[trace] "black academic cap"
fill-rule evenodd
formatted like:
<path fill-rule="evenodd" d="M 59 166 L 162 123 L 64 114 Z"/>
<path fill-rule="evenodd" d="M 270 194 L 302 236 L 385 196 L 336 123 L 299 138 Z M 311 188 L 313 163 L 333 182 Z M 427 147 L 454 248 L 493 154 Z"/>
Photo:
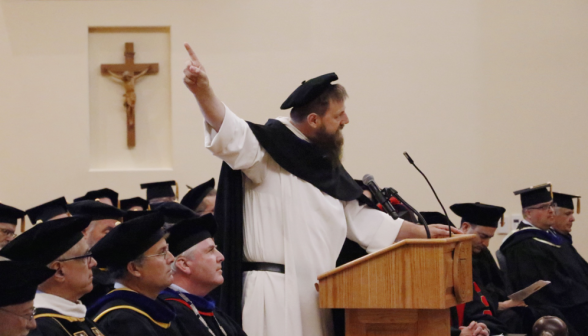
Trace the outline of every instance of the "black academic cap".
<path fill-rule="evenodd" d="M 90 219 L 83 217 L 67 217 L 39 224 L 21 234 L 0 250 L 0 256 L 2 256 L 15 261 L 30 262 L 42 265 L 46 265 L 54 261 L 66 252 L 81 240 L 84 236 L 82 232 L 90 223 Z"/>
<path fill-rule="evenodd" d="M 483 204 L 477 202 L 475 203 L 469 203 L 453 204 L 450 208 L 455 214 L 462 218 L 462 222 L 467 222 L 471 224 L 489 227 L 497 228 L 499 220 L 500 220 L 506 210 L 505 208 L 496 206 Z"/>
<path fill-rule="evenodd" d="M 25 212 L 13 207 L 6 205 L 0 203 L 0 223 L 4 223 L 16 225 L 19 218 L 22 219 L 26 214 Z"/>
<path fill-rule="evenodd" d="M 84 196 L 74 199 L 74 203 L 77 202 L 85 200 L 90 200 L 95 201 L 102 198 L 107 198 L 111 200 L 112 204 L 114 207 L 118 207 L 118 193 L 108 188 L 105 188 L 101 189 L 92 191 L 88 191 Z"/>
<path fill-rule="evenodd" d="M 428 224 L 445 224 L 449 223 L 450 225 L 455 227 L 453 223 L 443 214 L 439 212 L 420 212 L 420 213 Z"/>
<path fill-rule="evenodd" d="M 195 211 L 196 209 L 207 195 L 215 186 L 215 181 L 213 177 L 210 180 L 193 188 L 187 187 L 191 189 L 182 199 L 180 203 L 185 206 Z"/>
<path fill-rule="evenodd" d="M 561 207 L 573 210 L 575 209 L 573 199 L 576 198 L 578 204 L 577 208 L 577 212 L 579 215 L 580 211 L 580 200 L 581 196 L 572 195 L 554 192 L 553 193 L 553 201 L 558 205 L 556 206 Z"/>
<path fill-rule="evenodd" d="M 39 223 L 50 221 L 49 220 L 54 217 L 63 214 L 68 213 L 67 206 L 67 202 L 64 196 L 56 199 L 27 210 L 26 209 L 26 213 L 34 226 Z"/>
<path fill-rule="evenodd" d="M 216 232 L 216 223 L 213 214 L 208 214 L 198 218 L 187 219 L 180 222 L 168 229 L 170 234 L 167 240 L 170 252 L 175 256 L 177 256 L 205 239 L 213 237 Z"/>
<path fill-rule="evenodd" d="M 193 218 L 198 217 L 196 213 L 189 208 L 179 203 L 173 202 L 165 202 L 152 205 L 152 211 L 160 213 L 164 215 L 165 222 L 174 224 L 180 222 L 181 220 Z"/>
<path fill-rule="evenodd" d="M 338 80 L 338 76 L 333 72 L 303 82 L 283 103 L 280 108 L 284 110 L 294 107 L 303 106 L 309 103 L 320 95 L 331 86 L 331 82 Z"/>
<path fill-rule="evenodd" d="M 133 197 L 135 198 L 123 199 L 125 200 L 120 200 L 120 209 L 124 210 L 128 210 L 134 206 L 138 206 L 142 207 L 143 210 L 147 210 L 149 206 L 149 203 L 144 199 L 140 197 Z"/>
<path fill-rule="evenodd" d="M 123 218 L 123 222 L 126 222 L 143 216 L 148 215 L 154 213 L 151 211 L 146 210 L 142 211 L 128 211 L 124 214 Z"/>
<path fill-rule="evenodd" d="M 0 307 L 2 307 L 24 303 L 33 300 L 37 290 L 37 286 L 45 281 L 54 275 L 55 271 L 41 265 L 7 260 L 2 260 L 0 263 Z"/>
<path fill-rule="evenodd" d="M 162 228 L 164 224 L 164 218 L 162 214 L 158 213 L 151 213 L 151 214 L 139 217 L 129 221 L 118 225 L 113 229 L 91 249 L 93 256 L 102 267 L 123 267 L 137 258 L 160 240 L 164 235 Z"/>
<path fill-rule="evenodd" d="M 107 204 L 92 200 L 85 200 L 83 201 L 76 202 L 68 205 L 68 209 L 72 216 L 79 217 L 81 216 L 91 218 L 91 220 L 114 219 L 118 220 L 123 217 L 124 213 L 125 212 L 113 206 Z"/>
<path fill-rule="evenodd" d="M 552 194 L 551 190 L 552 186 L 551 183 L 547 183 L 535 186 L 515 191 L 513 195 L 520 195 L 521 200 L 522 208 L 526 208 L 534 205 L 547 202 L 552 201 Z"/>
<path fill-rule="evenodd" d="M 161 182 L 146 183 L 141 184 L 141 189 L 147 189 L 147 201 L 150 201 L 151 199 L 163 197 L 176 197 L 176 193 L 175 194 L 171 186 L 176 185 L 176 190 L 177 192 L 177 185 L 175 181 L 165 181 Z"/>

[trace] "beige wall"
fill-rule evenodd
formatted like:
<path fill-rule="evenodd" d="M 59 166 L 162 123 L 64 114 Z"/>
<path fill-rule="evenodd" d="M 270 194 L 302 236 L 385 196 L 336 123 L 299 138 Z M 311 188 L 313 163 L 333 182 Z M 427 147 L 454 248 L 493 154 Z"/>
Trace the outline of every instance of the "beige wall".
<path fill-rule="evenodd" d="M 584 166 L 587 154 L 588 58 L 588 2 L 582 1 L 265 1 L 0 1 L 0 14 L 0 200 L 24 209 L 64 194 L 70 200 L 90 189 L 108 186 L 119 191 L 122 198 L 144 194 L 137 186 L 142 182 L 177 179 L 184 194 L 186 184 L 195 184 L 217 175 L 220 162 L 203 149 L 202 121 L 195 102 L 180 80 L 186 56 L 181 43 L 190 42 L 206 66 L 217 94 L 239 115 L 256 123 L 281 114 L 277 107 L 302 80 L 335 70 L 351 95 L 347 105 L 352 123 L 346 127 L 345 165 L 359 179 L 365 172 L 373 174 L 381 186 L 392 185 L 421 210 L 439 209 L 425 182 L 401 155 L 407 150 L 430 178 L 447 208 L 451 203 L 477 201 L 505 206 L 509 215 L 521 211 L 513 190 L 551 180 L 559 191 L 588 195 Z M 172 141 L 172 169 L 90 172 L 88 41 L 88 26 L 170 26 Z M 581 243 L 588 231 L 580 215 L 574 232 L 580 252 L 588 257 L 588 246 Z M 497 238 L 490 247 L 495 250 L 499 243 Z"/>

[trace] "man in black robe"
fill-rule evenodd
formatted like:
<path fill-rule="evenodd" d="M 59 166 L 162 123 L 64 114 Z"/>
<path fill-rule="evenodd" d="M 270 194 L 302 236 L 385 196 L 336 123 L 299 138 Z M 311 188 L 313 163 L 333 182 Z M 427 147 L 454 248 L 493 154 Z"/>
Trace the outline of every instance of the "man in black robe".
<path fill-rule="evenodd" d="M 92 252 L 99 264 L 107 267 L 115 282 L 115 290 L 100 299 L 89 309 L 88 313 L 107 336 L 176 336 L 180 334 L 174 322 L 176 315 L 174 309 L 169 303 L 157 298 L 160 292 L 172 283 L 173 276 L 171 268 L 173 256 L 169 251 L 162 228 L 164 224 L 164 216 L 159 213 L 152 213 L 120 224 L 111 231 L 92 248 Z"/>
<path fill-rule="evenodd" d="M 552 282 L 525 300 L 528 305 L 533 307 L 554 308 L 560 311 L 565 319 L 568 326 L 580 335 L 588 335 L 588 271 L 577 263 L 576 259 L 572 257 L 570 250 L 563 241 L 551 228 L 553 224 L 554 208 L 551 194 L 546 185 L 520 190 L 514 194 L 520 194 L 523 213 L 527 227 L 517 230 L 504 241 L 500 249 L 506 261 L 506 273 L 514 291 L 524 289 L 539 280 L 546 280 Z"/>
<path fill-rule="evenodd" d="M 4 204 L 0 204 L 0 249 L 14 239 L 17 223 L 20 218 L 21 224 L 24 228 L 24 216 L 27 214 L 23 211 L 18 209 Z"/>
<path fill-rule="evenodd" d="M 173 266 L 174 272 L 174 283 L 160 294 L 160 298 L 174 306 L 177 315 L 176 322 L 183 335 L 222 336 L 243 336 L 246 334 L 239 325 L 226 314 L 216 308 L 216 302 L 209 296 L 210 292 L 222 284 L 224 280 L 222 274 L 222 264 L 224 257 L 216 248 L 215 242 L 212 238 L 216 230 L 216 224 L 213 215 L 209 214 L 202 217 L 184 220 L 169 229 L 170 236 L 168 238 L 170 252 L 176 256 Z"/>
<path fill-rule="evenodd" d="M 196 212 L 199 216 L 203 216 L 210 213 L 214 214 L 216 199 L 217 192 L 215 188 L 215 179 L 211 177 L 211 179 L 193 188 L 189 187 L 190 191 L 181 199 L 181 204 L 191 209 Z"/>
<path fill-rule="evenodd" d="M 55 335 L 102 336 L 103 334 L 92 320 L 86 318 L 86 307 L 79 300 L 82 296 L 92 290 L 92 268 L 97 265 L 89 252 L 89 247 L 83 234 L 91 220 L 87 218 L 80 218 L 69 217 L 38 224 L 15 239 L 2 250 L 3 255 L 13 260 L 47 266 L 56 272 L 38 287 L 38 291 L 34 300 L 34 304 L 37 308 L 35 314 L 37 328 L 29 334 L 33 335 Z"/>

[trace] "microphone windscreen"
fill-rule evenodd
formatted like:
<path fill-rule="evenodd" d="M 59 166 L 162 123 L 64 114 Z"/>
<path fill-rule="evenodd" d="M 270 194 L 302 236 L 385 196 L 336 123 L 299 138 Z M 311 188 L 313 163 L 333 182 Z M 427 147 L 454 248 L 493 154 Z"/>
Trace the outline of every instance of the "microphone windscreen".
<path fill-rule="evenodd" d="M 414 164 L 414 162 L 410 156 L 407 152 L 404 152 L 403 154 L 409 162 L 410 164 Z"/>
<path fill-rule="evenodd" d="M 365 174 L 363 177 L 362 182 L 366 185 L 367 185 L 371 182 L 374 182 L 374 177 L 370 174 Z"/>

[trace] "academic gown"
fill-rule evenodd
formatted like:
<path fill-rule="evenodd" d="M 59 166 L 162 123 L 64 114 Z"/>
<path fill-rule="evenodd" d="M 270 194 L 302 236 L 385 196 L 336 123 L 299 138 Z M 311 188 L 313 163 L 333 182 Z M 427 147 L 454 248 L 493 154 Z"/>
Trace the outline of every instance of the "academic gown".
<path fill-rule="evenodd" d="M 85 295 L 80 299 L 87 307 L 91 307 L 97 300 L 105 296 L 114 289 L 114 282 L 111 278 L 109 273 L 105 270 L 98 268 L 93 268 L 93 288 L 91 292 Z"/>
<path fill-rule="evenodd" d="M 496 311 L 490 304 L 478 285 L 473 281 L 473 297 L 472 301 L 455 306 L 450 309 L 451 313 L 451 335 L 456 336 L 460 335 L 459 326 L 468 326 L 473 321 L 480 323 L 484 323 L 490 331 L 490 335 L 508 334 L 508 327 L 495 317 Z"/>
<path fill-rule="evenodd" d="M 49 294 L 38 292 L 34 303 L 37 308 L 35 314 L 35 320 L 37 324 L 37 328 L 31 331 L 28 335 L 37 336 L 104 336 L 98 326 L 90 319 L 84 316 L 86 311 L 85 307 L 80 302 L 76 303 L 70 302 L 65 299 Z"/>
<path fill-rule="evenodd" d="M 514 291 L 521 290 L 539 280 L 547 280 L 552 282 L 529 297 L 525 301 L 529 306 L 540 307 L 552 307 L 558 309 L 579 335 L 588 335 L 588 269 L 578 262 L 567 245 L 562 242 L 561 238 L 550 231 L 544 231 L 534 227 L 528 227 L 515 232 L 504 241 L 500 248 L 506 260 L 508 276 Z"/>
<path fill-rule="evenodd" d="M 184 300 L 173 288 L 168 288 L 160 294 L 159 298 L 169 303 L 176 310 L 176 323 L 183 336 L 212 336 L 208 329 L 214 333 L 214 336 L 221 336 L 225 335 L 219 327 L 219 324 L 226 333 L 226 336 L 247 336 L 238 324 L 227 315 L 217 309 L 213 300 L 207 297 L 204 298 L 182 291 L 184 295 L 188 298 L 190 302 Z M 190 301 L 196 308 L 206 324 L 205 326 L 191 308 Z"/>
<path fill-rule="evenodd" d="M 287 336 L 320 335 L 332 335 L 332 323 L 329 310 L 318 308 L 318 294 L 314 286 L 319 275 L 333 269 L 346 237 L 358 243 L 370 253 L 391 245 L 395 240 L 403 221 L 393 219 L 385 213 L 359 205 L 358 200 L 342 201 L 331 196 L 304 180 L 287 171 L 274 160 L 261 145 L 247 123 L 226 108 L 225 118 L 218 133 L 205 122 L 205 147 L 235 170 L 241 170 L 243 177 L 243 244 L 244 260 L 254 262 L 267 262 L 285 265 L 285 273 L 258 271 L 244 272 L 243 291 L 243 328 L 249 335 L 264 336 L 282 335 Z M 290 131 L 301 139 L 308 140 L 287 118 L 278 118 Z"/>
<path fill-rule="evenodd" d="M 106 336 L 179 336 L 181 334 L 174 321 L 176 316 L 174 308 L 167 302 L 159 299 L 153 300 L 143 295 L 125 288 L 117 289 L 100 299 L 89 309 L 88 314 L 96 323 Z"/>

